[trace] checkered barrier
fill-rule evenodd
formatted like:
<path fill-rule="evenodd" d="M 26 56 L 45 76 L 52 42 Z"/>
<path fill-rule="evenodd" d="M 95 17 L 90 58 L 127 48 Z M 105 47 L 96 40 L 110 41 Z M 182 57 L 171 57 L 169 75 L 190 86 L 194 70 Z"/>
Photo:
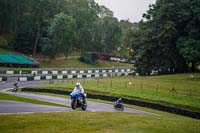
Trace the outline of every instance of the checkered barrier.
<path fill-rule="evenodd" d="M 93 78 L 108 77 L 125 76 L 127 76 L 133 74 L 133 71 L 114 71 L 110 72 L 102 71 L 101 72 L 97 70 L 93 71 L 87 71 L 88 73 L 81 72 L 81 70 L 78 74 L 76 71 L 73 71 L 67 74 L 63 74 L 51 75 L 37 76 L 21 77 L 20 80 L 21 81 L 39 80 L 43 80 L 60 79 L 74 79 L 78 78 L 76 79 L 89 78 Z M 105 73 L 102 73 L 103 72 Z"/>
<path fill-rule="evenodd" d="M 131 69 L 127 68 L 121 68 L 117 69 L 83 69 L 77 70 L 79 69 L 74 69 L 66 70 L 68 69 L 62 70 L 36 70 L 30 71 L 32 70 L 10 71 L 6 71 L 6 74 L 9 75 L 13 75 L 20 74 L 19 80 L 22 81 L 40 80 L 44 80 L 59 79 L 69 79 L 76 78 L 80 79 L 83 78 L 91 78 L 108 77 L 125 76 L 127 76 L 132 74 L 135 72 Z M 23 74 L 30 74 L 30 76 L 23 76 Z"/>
<path fill-rule="evenodd" d="M 77 69 L 65 69 L 61 70 L 63 69 L 55 70 L 13 70 L 15 71 L 11 70 L 0 70 L 0 74 L 12 75 L 23 74 L 33 74 L 50 75 L 65 74 L 74 74 L 79 73 L 83 74 L 90 73 L 103 73 L 118 72 L 129 72 L 132 70 L 128 68 L 124 68 L 112 69 L 106 68 L 104 69 L 79 69 L 81 70 Z"/>

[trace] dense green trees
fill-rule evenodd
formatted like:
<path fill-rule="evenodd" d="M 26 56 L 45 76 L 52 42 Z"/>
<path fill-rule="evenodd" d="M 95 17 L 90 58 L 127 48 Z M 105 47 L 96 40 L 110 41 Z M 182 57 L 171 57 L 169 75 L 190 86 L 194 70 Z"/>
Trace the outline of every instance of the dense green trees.
<path fill-rule="evenodd" d="M 183 72 L 188 71 L 189 64 L 192 64 L 194 70 L 195 66 L 200 62 L 200 48 L 199 50 L 200 45 L 199 41 L 200 37 L 199 27 L 200 17 L 200 0 L 182 0 L 178 1 L 174 0 L 157 0 L 156 4 L 150 6 L 150 8 L 146 14 L 144 14 L 144 20 L 140 22 L 140 29 L 133 34 L 132 38 L 132 47 L 134 50 L 134 56 L 137 61 L 137 67 L 142 70 L 143 73 L 148 74 L 153 70 L 159 70 L 163 72 Z"/>
<path fill-rule="evenodd" d="M 119 21 L 113 16 L 113 12 L 104 6 L 100 6 L 93 0 L 11 0 L 0 0 L 0 46 L 9 44 L 10 47 L 19 51 L 35 55 L 35 53 L 41 53 L 52 59 L 54 58 L 56 54 L 61 52 L 67 55 L 71 49 L 78 49 L 81 51 L 88 51 L 103 52 L 109 54 L 116 54 L 131 59 L 135 59 L 137 68 L 144 74 L 148 74 L 153 70 L 158 70 L 164 73 L 194 71 L 196 67 L 200 62 L 200 0 L 158 0 L 154 5 L 150 5 L 147 13 L 143 15 L 143 19 L 139 24 L 135 23 L 131 23 L 125 20 Z"/>
<path fill-rule="evenodd" d="M 79 49 L 82 51 L 96 51 L 96 48 L 101 48 L 97 51 L 110 53 L 115 51 L 120 42 L 121 31 L 118 20 L 113 17 L 113 12 L 103 6 L 100 6 L 92 0 L 27 0 L 18 0 L 14 1 L 8 0 L 0 0 L 0 19 L 1 17 L 0 26 L 0 35 L 7 39 L 11 48 L 15 49 L 24 53 L 29 53 L 34 55 L 39 52 L 46 53 L 45 50 L 54 49 L 55 53 L 62 52 L 66 54 L 68 53 L 70 49 Z"/>
<path fill-rule="evenodd" d="M 74 42 L 75 30 L 75 21 L 71 16 L 67 16 L 67 15 L 63 13 L 60 13 L 56 15 L 55 16 L 53 20 L 51 20 L 50 25 L 48 28 L 48 35 L 51 41 L 51 47 L 53 52 L 54 50 L 54 53 L 64 53 L 66 56 L 72 48 L 73 42 Z M 46 47 L 45 45 L 44 47 Z"/>

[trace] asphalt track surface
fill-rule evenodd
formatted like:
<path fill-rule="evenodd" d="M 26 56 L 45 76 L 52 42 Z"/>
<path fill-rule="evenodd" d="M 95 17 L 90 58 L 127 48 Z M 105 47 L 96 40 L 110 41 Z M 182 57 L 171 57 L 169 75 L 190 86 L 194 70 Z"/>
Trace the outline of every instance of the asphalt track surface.
<path fill-rule="evenodd" d="M 27 113 L 44 112 L 69 112 L 72 111 L 68 108 L 58 107 L 52 106 L 48 106 L 35 104 L 27 103 L 12 101 L 0 100 L 0 113 L 6 114 L 21 113 Z"/>
<path fill-rule="evenodd" d="M 0 104 L 0 113 L 19 113 L 38 112 L 66 112 L 75 111 L 70 108 L 49 106 L 41 105 L 26 103 L 10 101 L 2 101 L 1 99 Z M 64 105 L 70 106 L 71 104 L 71 99 L 58 97 L 52 96 L 42 95 L 26 93 L 10 92 L 6 91 L 6 89 L 11 88 L 12 88 L 13 83 L 11 82 L 7 82 L 5 83 L 0 83 L 0 92 L 12 95 L 28 98 L 54 103 Z M 109 104 L 101 103 L 97 102 L 87 101 L 87 109 L 88 111 L 99 112 L 118 112 L 120 111 L 116 111 L 113 107 L 113 105 Z M 44 81 L 29 81 L 27 82 L 22 82 L 20 83 L 20 87 L 24 87 L 38 85 L 43 84 L 48 82 Z M 160 116 L 158 115 L 153 113 L 147 112 L 140 110 L 132 109 L 128 108 L 124 108 L 124 111 L 122 112 L 133 113 L 144 114 L 153 115 Z"/>

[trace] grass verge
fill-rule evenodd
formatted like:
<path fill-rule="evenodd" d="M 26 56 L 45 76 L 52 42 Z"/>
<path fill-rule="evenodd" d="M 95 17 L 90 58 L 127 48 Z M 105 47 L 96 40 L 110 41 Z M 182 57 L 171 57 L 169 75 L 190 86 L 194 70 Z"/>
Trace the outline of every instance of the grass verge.
<path fill-rule="evenodd" d="M 89 64 L 81 62 L 81 61 L 78 60 L 80 59 L 67 59 L 63 60 L 57 60 L 50 62 L 52 63 L 43 62 L 45 61 L 40 61 L 40 67 L 43 68 L 90 68 L 105 67 L 113 67 L 111 66 L 120 67 L 132 67 L 130 68 L 134 67 L 130 64 L 116 62 L 108 61 L 98 61 L 98 63 L 94 65 Z"/>
<path fill-rule="evenodd" d="M 40 113 L 30 114 L 4 115 L 0 115 L 1 122 L 0 125 L 0 132 L 3 133 L 36 133 L 40 132 L 45 133 L 65 133 L 63 132 L 72 133 L 76 133 L 74 132 L 81 133 L 134 133 L 132 132 L 141 133 L 167 133 L 171 132 L 180 133 L 199 133 L 200 129 L 200 121 L 198 120 L 170 114 L 166 113 L 162 113 L 162 116 L 157 116 L 137 114 L 123 113 L 117 113 L 95 112 L 69 112 L 67 113 Z"/>
<path fill-rule="evenodd" d="M 200 120 L 185 117 L 164 112 L 146 108 L 135 106 L 129 105 L 125 105 L 126 107 L 143 110 L 161 115 L 161 116 L 144 115 L 140 114 L 118 113 L 94 112 L 79 112 L 57 113 L 40 113 L 30 114 L 4 115 L 0 115 L 1 122 L 0 125 L 0 133 L 22 133 L 20 132 L 28 133 L 35 133 L 39 132 L 46 133 L 61 133 L 63 132 L 72 133 L 76 132 L 81 133 L 130 133 L 134 132 L 151 133 L 163 133 L 167 132 L 186 133 L 190 132 L 193 133 L 199 133 L 200 129 Z M 54 94 L 47 94 L 45 95 L 50 95 L 64 97 L 69 97 L 67 96 L 60 95 Z M 100 103 L 101 102 L 111 103 L 112 102 L 102 101 L 101 99 Z M 46 94 L 42 93 L 40 94 Z"/>
<path fill-rule="evenodd" d="M 92 93 L 99 94 L 110 95 L 129 98 L 134 99 L 136 99 L 158 103 L 165 104 L 173 106 L 177 106 L 190 109 L 199 111 L 200 109 L 200 87 L 199 89 L 200 83 L 200 74 L 196 73 L 192 74 L 184 74 L 166 75 L 162 76 L 144 77 L 138 77 L 134 78 L 130 77 L 120 78 L 109 78 L 93 80 L 79 80 L 79 82 L 81 82 L 87 93 Z M 38 86 L 32 87 L 41 89 L 44 88 L 49 89 L 66 90 L 70 91 L 73 90 L 74 84 L 76 81 L 72 82 L 55 84 L 49 84 Z M 173 88 L 175 89 L 177 93 L 172 93 L 169 91 Z M 194 75 L 193 78 L 190 78 L 190 75 Z"/>

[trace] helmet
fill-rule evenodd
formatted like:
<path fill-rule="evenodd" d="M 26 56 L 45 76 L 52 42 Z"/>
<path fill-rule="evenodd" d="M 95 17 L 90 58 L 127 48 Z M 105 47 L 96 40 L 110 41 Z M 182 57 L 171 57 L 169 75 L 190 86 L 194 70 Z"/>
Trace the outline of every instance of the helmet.
<path fill-rule="evenodd" d="M 80 83 L 78 82 L 77 81 L 76 86 L 80 86 Z"/>

